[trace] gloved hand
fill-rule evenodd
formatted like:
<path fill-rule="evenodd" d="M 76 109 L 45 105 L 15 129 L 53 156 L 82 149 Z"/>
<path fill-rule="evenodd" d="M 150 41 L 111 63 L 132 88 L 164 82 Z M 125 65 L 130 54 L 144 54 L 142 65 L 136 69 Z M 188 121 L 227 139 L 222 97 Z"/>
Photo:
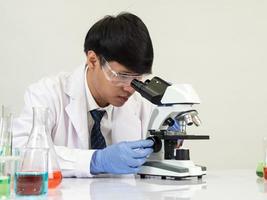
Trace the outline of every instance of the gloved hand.
<path fill-rule="evenodd" d="M 100 150 L 96 150 L 92 156 L 90 168 L 91 174 L 107 173 L 118 174 L 133 174 L 137 173 L 141 165 L 145 162 L 147 158 L 153 151 L 152 147 L 154 143 L 152 140 L 139 140 L 137 141 L 125 142 L 121 142 L 117 144 L 112 145 Z"/>
<path fill-rule="evenodd" d="M 176 120 L 173 122 L 176 122 L 172 125 L 174 126 L 169 127 L 168 130 L 171 131 L 180 131 L 180 126 L 177 122 Z M 183 140 L 182 139 L 178 139 L 180 140 L 177 140 L 177 143 L 176 148 L 180 148 L 183 144 Z"/>

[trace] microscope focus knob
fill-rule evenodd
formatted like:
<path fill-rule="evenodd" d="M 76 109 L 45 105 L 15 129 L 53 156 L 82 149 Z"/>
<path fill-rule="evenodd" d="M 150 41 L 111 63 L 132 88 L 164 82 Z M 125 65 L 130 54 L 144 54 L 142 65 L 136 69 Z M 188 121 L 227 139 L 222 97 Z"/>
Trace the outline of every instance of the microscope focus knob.
<path fill-rule="evenodd" d="M 190 158 L 189 149 L 176 149 L 176 154 L 175 159 L 178 160 L 190 160 Z"/>
<path fill-rule="evenodd" d="M 151 136 L 146 139 L 149 140 L 149 139 L 153 141 L 154 142 L 153 149 L 154 154 L 155 153 L 160 151 L 162 147 L 162 143 L 160 138 L 156 136 Z"/>

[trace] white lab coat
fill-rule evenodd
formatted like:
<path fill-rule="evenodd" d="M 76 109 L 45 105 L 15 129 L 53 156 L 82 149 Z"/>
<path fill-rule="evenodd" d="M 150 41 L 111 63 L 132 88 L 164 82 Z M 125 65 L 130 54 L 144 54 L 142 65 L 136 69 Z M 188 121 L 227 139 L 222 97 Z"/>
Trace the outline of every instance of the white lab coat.
<path fill-rule="evenodd" d="M 89 136 L 87 120 L 87 108 L 85 87 L 84 80 L 84 67 L 81 67 L 72 73 L 62 73 L 55 77 L 42 79 L 37 83 L 30 86 L 26 91 L 24 99 L 25 105 L 20 116 L 14 120 L 13 127 L 13 132 L 14 136 L 13 143 L 15 147 L 20 147 L 26 144 L 32 125 L 32 106 L 45 106 L 50 108 L 48 120 L 49 124 L 48 128 L 54 143 L 59 163 L 65 177 L 69 176 L 82 177 L 90 177 L 90 161 L 94 150 L 88 150 L 88 136 Z M 145 137 L 153 105 L 135 92 L 122 107 L 114 107 L 112 114 L 112 127 L 111 136 L 113 144 L 122 141 L 138 140 Z"/>

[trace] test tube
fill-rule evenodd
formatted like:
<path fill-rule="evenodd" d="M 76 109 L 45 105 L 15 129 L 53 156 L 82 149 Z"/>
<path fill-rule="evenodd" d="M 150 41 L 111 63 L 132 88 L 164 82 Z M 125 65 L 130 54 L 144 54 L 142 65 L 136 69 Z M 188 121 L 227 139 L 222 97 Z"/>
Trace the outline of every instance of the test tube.
<path fill-rule="evenodd" d="M 2 114 L 0 118 L 0 156 L 11 156 L 12 154 L 12 129 L 13 113 L 11 112 L 11 108 L 2 105 Z"/>
<path fill-rule="evenodd" d="M 0 156 L 0 199 L 7 199 L 11 198 L 12 200 L 11 191 L 13 188 L 13 181 L 15 170 L 16 162 L 18 159 L 17 157 L 11 156 Z"/>
<path fill-rule="evenodd" d="M 263 140 L 263 153 L 264 159 L 263 157 L 264 161 L 263 159 L 264 163 L 263 171 L 264 179 L 266 179 L 267 181 L 267 137 L 264 137 Z"/>

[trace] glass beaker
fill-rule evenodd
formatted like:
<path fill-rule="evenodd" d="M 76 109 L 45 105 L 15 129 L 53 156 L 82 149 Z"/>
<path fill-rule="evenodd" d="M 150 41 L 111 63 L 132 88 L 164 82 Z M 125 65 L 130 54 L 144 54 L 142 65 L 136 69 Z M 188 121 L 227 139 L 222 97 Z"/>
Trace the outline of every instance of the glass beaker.
<path fill-rule="evenodd" d="M 16 195 L 23 196 L 27 195 L 28 196 L 44 195 L 47 194 L 48 188 L 48 156 L 49 148 L 22 148 L 20 149 L 15 149 L 16 153 L 20 158 L 18 162 L 16 170 L 15 175 L 14 187 Z"/>
<path fill-rule="evenodd" d="M 50 133 L 49 134 L 47 129 L 48 115 L 48 108 L 44 107 L 33 107 L 33 125 L 30 136 L 29 138 L 26 146 L 29 147 L 49 148 L 48 165 L 48 187 L 50 188 L 54 188 L 58 186 L 61 183 L 62 179 L 62 174 L 57 160 L 57 156 L 55 152 L 54 146 L 52 141 Z"/>
<path fill-rule="evenodd" d="M 13 118 L 12 113 L 11 113 L 9 108 L 4 106 L 2 106 L 2 115 L 0 119 L 0 156 L 11 156 L 12 154 L 12 120 Z"/>

